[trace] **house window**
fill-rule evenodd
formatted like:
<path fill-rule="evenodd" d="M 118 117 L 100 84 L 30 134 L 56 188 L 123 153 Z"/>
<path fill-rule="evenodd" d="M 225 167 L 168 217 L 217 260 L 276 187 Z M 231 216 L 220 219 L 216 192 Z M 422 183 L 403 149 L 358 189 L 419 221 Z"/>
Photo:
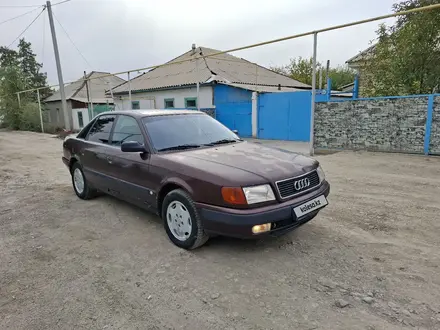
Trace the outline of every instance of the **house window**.
<path fill-rule="evenodd" d="M 190 98 L 185 98 L 185 108 L 196 108 L 197 106 L 197 99 L 196 97 L 192 97 Z"/>
<path fill-rule="evenodd" d="M 77 113 L 78 117 L 79 128 L 83 128 L 84 126 L 83 117 L 83 113 L 81 112 L 79 112 Z"/>
<path fill-rule="evenodd" d="M 57 124 L 60 123 L 60 109 L 58 108 L 56 108 L 56 116 Z"/>
<path fill-rule="evenodd" d="M 176 107 L 174 105 L 174 98 L 170 98 L 172 99 L 164 99 L 164 105 L 165 109 L 172 108 Z"/>
<path fill-rule="evenodd" d="M 131 104 L 131 109 L 135 110 L 139 110 L 140 108 L 140 102 L 138 101 L 132 101 Z"/>

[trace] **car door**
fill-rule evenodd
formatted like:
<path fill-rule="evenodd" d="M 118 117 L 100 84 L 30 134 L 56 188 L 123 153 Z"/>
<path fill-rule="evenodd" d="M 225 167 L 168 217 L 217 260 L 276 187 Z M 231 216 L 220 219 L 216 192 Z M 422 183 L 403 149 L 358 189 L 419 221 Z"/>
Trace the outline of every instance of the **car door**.
<path fill-rule="evenodd" d="M 146 141 L 138 122 L 135 118 L 129 115 L 118 115 L 111 138 L 111 143 L 112 147 L 110 158 L 110 165 L 111 175 L 118 179 L 118 185 L 117 189 L 121 198 L 138 205 L 149 208 L 155 206 L 155 195 L 151 187 L 149 172 L 150 153 L 143 153 L 137 152 L 133 153 L 121 151 L 121 146 L 123 142 L 135 141 L 145 145 L 148 150 Z"/>
<path fill-rule="evenodd" d="M 109 151 L 113 148 L 110 144 L 110 137 L 116 117 L 116 115 L 103 115 L 98 117 L 86 136 L 84 140 L 83 147 L 80 153 L 81 163 L 86 179 L 96 188 L 105 192 L 108 192 L 114 185 L 112 178 L 109 171 Z"/>

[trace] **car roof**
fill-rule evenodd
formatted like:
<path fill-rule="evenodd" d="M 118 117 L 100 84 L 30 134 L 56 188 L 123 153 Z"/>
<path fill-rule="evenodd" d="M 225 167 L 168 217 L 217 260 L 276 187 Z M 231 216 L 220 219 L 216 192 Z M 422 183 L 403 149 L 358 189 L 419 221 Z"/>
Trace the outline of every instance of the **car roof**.
<path fill-rule="evenodd" d="M 127 110 L 113 111 L 103 112 L 98 115 L 116 115 L 123 114 L 141 118 L 141 117 L 156 116 L 175 115 L 198 114 L 204 114 L 204 112 L 195 110 L 180 110 L 160 109 L 142 109 L 138 110 Z"/>

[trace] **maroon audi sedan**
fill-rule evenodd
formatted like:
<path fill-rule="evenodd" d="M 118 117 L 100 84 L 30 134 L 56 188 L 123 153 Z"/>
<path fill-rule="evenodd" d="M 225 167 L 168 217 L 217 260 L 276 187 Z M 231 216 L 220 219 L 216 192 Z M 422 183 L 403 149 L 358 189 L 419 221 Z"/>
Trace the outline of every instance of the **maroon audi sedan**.
<path fill-rule="evenodd" d="M 74 137 L 64 139 L 62 160 L 70 172 L 75 193 L 82 199 L 89 199 L 100 193 L 106 193 L 156 213 L 162 218 L 166 232 L 173 243 L 181 248 L 194 249 L 204 244 L 212 234 L 248 238 L 283 234 L 313 219 L 326 204 L 330 187 L 319 164 L 316 160 L 294 153 L 243 141 L 233 132 L 205 113 L 191 110 L 136 110 L 103 113 L 96 117 Z"/>

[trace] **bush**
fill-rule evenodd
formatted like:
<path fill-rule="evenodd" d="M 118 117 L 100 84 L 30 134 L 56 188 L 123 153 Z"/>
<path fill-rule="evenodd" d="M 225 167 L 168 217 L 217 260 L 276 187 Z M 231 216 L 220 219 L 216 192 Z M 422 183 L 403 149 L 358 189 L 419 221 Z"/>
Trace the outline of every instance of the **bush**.
<path fill-rule="evenodd" d="M 23 130 L 33 131 L 37 131 L 41 132 L 40 116 L 39 112 L 39 108 L 37 103 L 25 103 L 21 108 L 19 114 L 19 125 L 18 129 Z"/>
<path fill-rule="evenodd" d="M 65 129 L 62 128 L 64 127 L 61 127 L 55 124 L 49 123 L 43 123 L 44 127 L 44 132 L 50 134 L 57 134 Z"/>

